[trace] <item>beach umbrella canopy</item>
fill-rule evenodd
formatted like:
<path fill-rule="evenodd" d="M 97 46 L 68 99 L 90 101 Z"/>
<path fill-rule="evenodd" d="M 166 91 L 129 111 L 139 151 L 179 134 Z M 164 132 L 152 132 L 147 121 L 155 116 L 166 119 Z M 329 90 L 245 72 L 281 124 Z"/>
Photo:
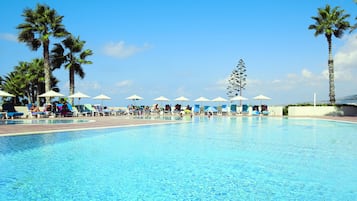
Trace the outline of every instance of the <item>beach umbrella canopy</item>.
<path fill-rule="evenodd" d="M 272 98 L 263 95 L 259 95 L 257 96 L 256 96 L 252 99 L 259 100 L 260 100 L 260 104 L 262 104 L 262 100 L 269 100 Z"/>
<path fill-rule="evenodd" d="M 270 100 L 271 98 L 263 95 L 259 95 L 257 96 L 256 96 L 252 99 L 259 100 Z"/>
<path fill-rule="evenodd" d="M 9 93 L 4 91 L 0 90 L 0 96 L 3 97 L 15 97 L 15 95 Z"/>
<path fill-rule="evenodd" d="M 103 105 L 103 100 L 110 100 L 111 98 L 110 97 L 103 94 L 101 94 L 99 95 L 94 97 L 93 99 L 100 100 L 101 100 L 101 105 Z"/>
<path fill-rule="evenodd" d="M 156 101 L 169 101 L 171 100 L 163 96 L 161 96 L 154 99 Z"/>
<path fill-rule="evenodd" d="M 230 99 L 232 101 L 238 101 L 247 100 L 249 99 L 242 96 L 236 96 Z"/>
<path fill-rule="evenodd" d="M 39 97 L 62 97 L 66 96 L 62 94 L 54 91 L 53 90 L 49 90 L 51 91 L 48 91 L 44 93 L 39 95 Z"/>
<path fill-rule="evenodd" d="M 78 98 L 78 105 L 79 103 L 81 98 L 87 98 L 91 97 L 83 93 L 79 92 L 73 94 L 67 97 L 72 98 Z"/>
<path fill-rule="evenodd" d="M 143 98 L 135 94 L 133 95 L 128 97 L 125 99 L 132 100 L 134 101 L 134 105 L 136 105 L 135 102 L 137 100 L 142 100 Z"/>
<path fill-rule="evenodd" d="M 72 98 L 80 98 L 78 99 L 83 98 L 87 98 L 91 97 L 83 93 L 79 92 L 73 94 L 67 97 Z"/>
<path fill-rule="evenodd" d="M 135 94 L 133 95 L 126 98 L 126 99 L 131 100 L 135 100 L 133 101 L 138 100 L 142 100 L 143 98 Z"/>
<path fill-rule="evenodd" d="M 226 99 L 221 97 L 217 97 L 217 98 L 211 100 L 214 102 L 225 102 L 229 100 Z"/>
<path fill-rule="evenodd" d="M 206 98 L 201 96 L 201 97 L 198 98 L 193 101 L 197 102 L 206 102 L 210 101 L 210 100 Z"/>
<path fill-rule="evenodd" d="M 111 98 L 110 97 L 103 94 L 101 94 L 97 96 L 92 99 L 101 100 L 110 100 Z"/>
<path fill-rule="evenodd" d="M 164 104 L 161 102 L 165 101 L 169 101 L 171 100 L 163 96 L 161 96 L 154 99 L 156 101 L 160 101 L 161 106 Z"/>
<path fill-rule="evenodd" d="M 175 99 L 177 101 L 189 101 L 189 99 L 183 96 L 181 96 Z"/>

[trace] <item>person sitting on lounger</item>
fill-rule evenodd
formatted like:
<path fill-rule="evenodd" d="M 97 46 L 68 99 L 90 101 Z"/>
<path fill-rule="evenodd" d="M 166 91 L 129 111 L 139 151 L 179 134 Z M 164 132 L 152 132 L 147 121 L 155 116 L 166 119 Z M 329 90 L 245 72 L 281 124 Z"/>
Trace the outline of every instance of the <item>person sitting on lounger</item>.
<path fill-rule="evenodd" d="M 40 111 L 39 107 L 35 104 L 33 104 L 30 109 L 31 112 L 40 112 Z"/>
<path fill-rule="evenodd" d="M 71 112 L 68 107 L 67 102 L 64 102 L 61 110 L 61 115 L 65 117 L 66 117 L 69 112 Z"/>

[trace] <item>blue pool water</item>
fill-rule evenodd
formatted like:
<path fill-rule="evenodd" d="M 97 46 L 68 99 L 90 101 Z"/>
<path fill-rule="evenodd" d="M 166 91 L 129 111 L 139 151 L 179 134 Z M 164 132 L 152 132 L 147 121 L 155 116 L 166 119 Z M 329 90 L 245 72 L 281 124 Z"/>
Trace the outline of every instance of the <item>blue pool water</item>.
<path fill-rule="evenodd" d="M 310 119 L 297 119 L 249 117 L 225 118 L 195 118 L 189 123 L 69 132 L 11 137 L 0 137 L 0 200 L 310 200 L 357 200 L 357 124 Z"/>

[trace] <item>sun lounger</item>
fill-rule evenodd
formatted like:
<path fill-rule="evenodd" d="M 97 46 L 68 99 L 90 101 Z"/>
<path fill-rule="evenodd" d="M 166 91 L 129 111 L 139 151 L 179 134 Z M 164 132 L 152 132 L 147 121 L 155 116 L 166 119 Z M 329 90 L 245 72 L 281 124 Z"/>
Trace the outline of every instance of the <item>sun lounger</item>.
<path fill-rule="evenodd" d="M 15 109 L 14 105 L 11 103 L 5 102 L 2 106 L 2 108 L 3 112 L 7 112 L 6 113 L 7 118 L 11 118 L 12 119 L 18 117 L 20 117 L 24 115 L 25 114 L 21 112 L 17 112 Z"/>
<path fill-rule="evenodd" d="M 242 107 L 242 114 L 244 115 L 249 114 L 249 106 L 247 104 L 243 104 Z"/>
<path fill-rule="evenodd" d="M 227 105 L 222 105 L 222 107 L 221 111 L 222 115 L 227 115 L 228 113 L 228 109 Z"/>
<path fill-rule="evenodd" d="M 169 114 L 171 114 L 171 106 L 168 104 L 165 105 L 164 113 Z"/>
<path fill-rule="evenodd" d="M 87 110 L 91 111 L 92 116 L 96 116 L 99 115 L 99 114 L 94 107 L 90 104 L 84 104 L 84 106 Z"/>
<path fill-rule="evenodd" d="M 100 116 L 104 116 L 105 115 L 103 109 L 104 108 L 100 105 L 93 105 L 93 107 L 96 113 Z"/>
<path fill-rule="evenodd" d="M 197 115 L 198 114 L 200 114 L 200 105 L 199 104 L 195 104 L 193 109 L 193 113 Z"/>
<path fill-rule="evenodd" d="M 204 114 L 209 114 L 209 113 L 213 114 L 217 114 L 218 112 L 218 110 L 216 106 L 206 106 L 208 107 L 204 106 L 206 107 L 204 111 L 206 113 Z"/>
<path fill-rule="evenodd" d="M 76 105 L 75 108 L 77 109 L 78 113 L 78 115 L 83 116 L 90 116 L 92 115 L 92 111 L 87 108 L 83 105 Z"/>
<path fill-rule="evenodd" d="M 31 111 L 31 108 L 33 104 L 29 103 L 31 104 L 27 104 L 28 114 L 28 115 L 30 118 L 35 117 L 37 118 L 44 117 L 48 116 L 48 113 L 44 111 L 40 111 L 36 112 Z"/>
<path fill-rule="evenodd" d="M 254 105 L 252 109 L 252 115 L 260 115 L 259 108 L 259 106 L 258 105 Z"/>
<path fill-rule="evenodd" d="M 268 107 L 267 105 L 261 105 L 261 114 L 266 115 L 268 115 L 269 114 Z"/>
<path fill-rule="evenodd" d="M 58 112 L 56 112 L 56 116 L 68 117 L 72 117 L 74 114 L 72 110 L 72 108 L 71 104 L 67 103 L 68 104 L 58 104 L 56 105 L 58 110 Z"/>
<path fill-rule="evenodd" d="M 231 115 L 236 115 L 237 113 L 237 105 L 236 104 L 232 104 L 230 107 L 230 111 Z"/>

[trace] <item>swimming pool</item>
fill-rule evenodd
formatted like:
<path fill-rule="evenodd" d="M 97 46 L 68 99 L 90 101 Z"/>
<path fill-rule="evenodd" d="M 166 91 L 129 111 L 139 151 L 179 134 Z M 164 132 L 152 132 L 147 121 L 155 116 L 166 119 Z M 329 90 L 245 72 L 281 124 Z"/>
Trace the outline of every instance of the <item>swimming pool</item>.
<path fill-rule="evenodd" d="M 0 120 L 0 125 L 9 125 L 28 124 L 62 124 L 79 123 L 84 123 L 92 121 L 93 120 L 81 119 L 12 119 L 8 119 L 4 120 Z"/>
<path fill-rule="evenodd" d="M 311 119 L 297 119 L 250 117 L 230 117 L 225 118 L 193 118 L 191 123 L 67 132 L 48 134 L 5 137 L 0 137 L 0 200 L 354 200 L 357 196 L 357 124 Z"/>

